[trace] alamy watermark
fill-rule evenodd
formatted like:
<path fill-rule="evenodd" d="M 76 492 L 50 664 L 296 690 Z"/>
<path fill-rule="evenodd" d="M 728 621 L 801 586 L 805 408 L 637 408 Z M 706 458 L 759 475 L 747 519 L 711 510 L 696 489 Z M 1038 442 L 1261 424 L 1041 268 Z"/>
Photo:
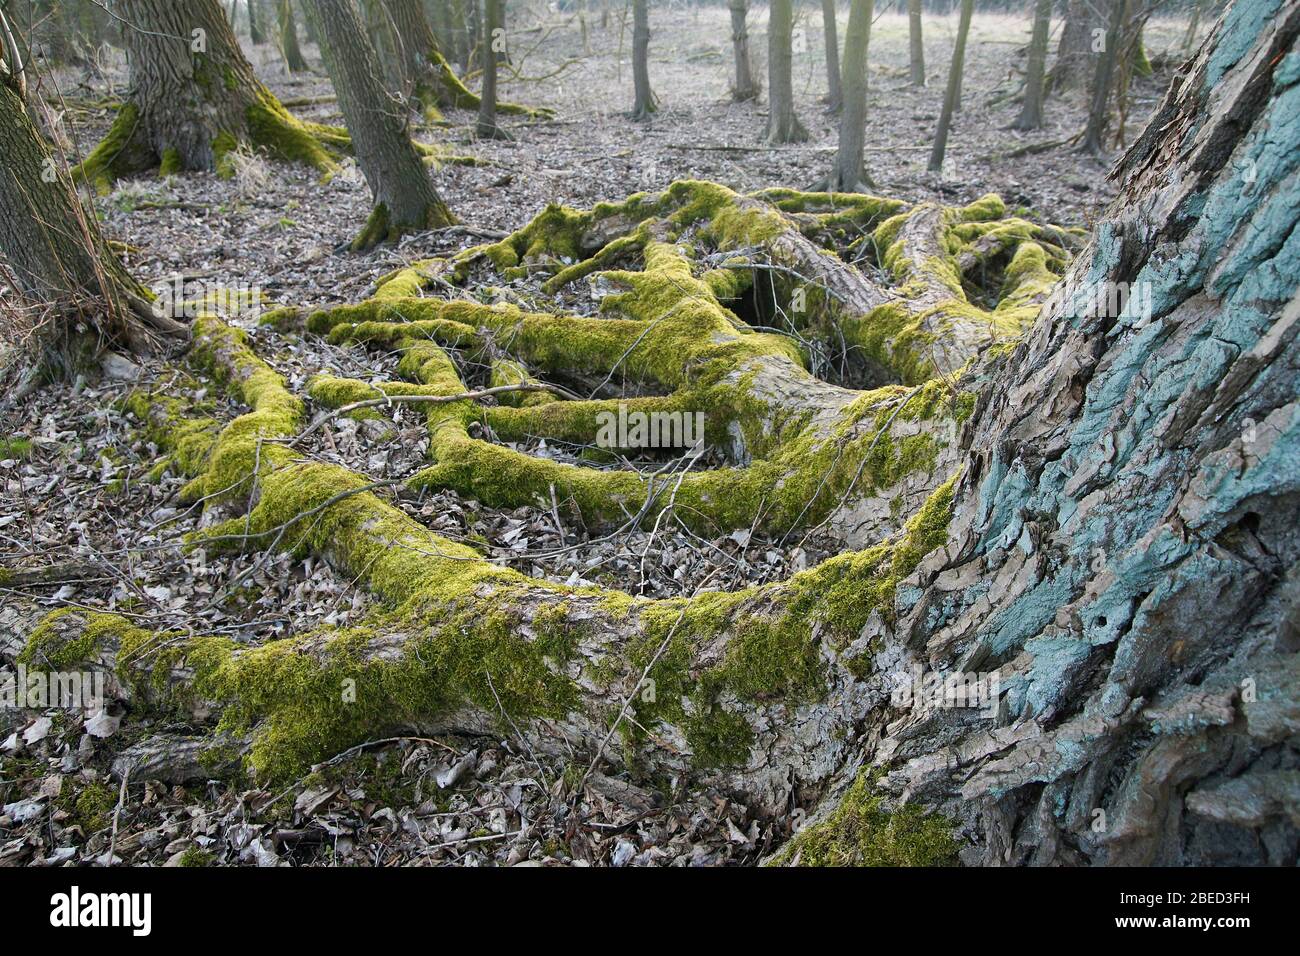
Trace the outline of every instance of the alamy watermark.
<path fill-rule="evenodd" d="M 103 710 L 106 698 L 104 673 L 96 671 L 29 671 L 25 664 L 18 663 L 13 676 L 0 675 L 0 710 L 29 709 L 43 710 L 52 708 L 98 712 Z"/>
<path fill-rule="evenodd" d="M 891 705 L 926 710 L 964 708 L 980 708 L 988 718 L 996 715 L 1000 693 L 1000 678 L 998 672 L 942 672 L 928 670 L 915 663 L 910 673 L 899 671 L 892 675 Z"/>
<path fill-rule="evenodd" d="M 216 283 L 204 280 L 186 280 L 182 275 L 175 275 L 150 287 L 157 297 L 152 304 L 154 313 L 160 317 L 183 318 L 193 319 L 205 314 L 216 314 L 231 316 L 243 313 L 258 314 L 264 293 L 260 286 L 243 283 Z"/>
<path fill-rule="evenodd" d="M 1143 325 L 1151 319 L 1153 311 L 1153 292 L 1151 283 L 1145 281 L 1131 282 L 1077 282 L 1066 280 L 1056 286 L 1049 297 L 1047 306 L 1055 311 L 1065 309 L 1069 314 L 1081 319 L 1102 318 L 1116 318 L 1125 313 L 1138 321 L 1134 324 Z"/>
<path fill-rule="evenodd" d="M 703 448 L 705 435 L 705 413 L 680 411 L 664 412 L 629 411 L 626 403 L 619 403 L 617 413 L 605 410 L 596 414 L 597 427 L 596 446 L 603 448 L 681 448 L 698 450 Z"/>

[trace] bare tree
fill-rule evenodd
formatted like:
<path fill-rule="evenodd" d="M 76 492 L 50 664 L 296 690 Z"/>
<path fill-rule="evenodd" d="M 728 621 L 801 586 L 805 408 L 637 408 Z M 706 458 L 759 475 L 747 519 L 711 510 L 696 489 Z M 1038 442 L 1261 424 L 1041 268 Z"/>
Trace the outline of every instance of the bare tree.
<path fill-rule="evenodd" d="M 1032 34 L 1028 52 L 1027 68 L 1021 112 L 1012 127 L 1018 130 L 1031 130 L 1041 127 L 1044 93 L 1045 69 L 1051 14 L 1052 0 L 1035 0 Z"/>
<path fill-rule="evenodd" d="M 634 103 L 631 115 L 633 119 L 642 120 L 658 110 L 657 101 L 650 84 L 648 62 L 648 51 L 650 39 L 650 31 L 648 17 L 648 0 L 632 0 L 633 12 L 633 55 L 632 59 L 634 86 Z"/>
<path fill-rule="evenodd" d="M 966 45 L 973 13 L 974 0 L 962 0 L 958 30 L 950 66 L 945 97 L 928 166 L 930 172 L 938 172 L 942 170 L 947 141 L 953 115 L 956 111 L 960 95 Z"/>
<path fill-rule="evenodd" d="M 255 45 L 264 45 L 267 41 L 267 37 L 263 23 L 263 11 L 261 7 L 261 0 L 247 0 L 250 35 L 251 42 Z"/>
<path fill-rule="evenodd" d="M 367 225 L 353 242 L 353 250 L 366 250 L 381 242 L 394 240 L 403 233 L 451 225 L 456 221 L 434 187 L 420 155 L 408 135 L 403 108 L 393 98 L 383 84 L 375 52 L 368 39 L 353 0 L 303 0 L 321 39 L 323 56 L 338 96 L 339 104 L 354 140 L 357 159 L 374 195 L 375 206 Z"/>
<path fill-rule="evenodd" d="M 847 192 L 864 191 L 871 181 L 864 167 L 868 51 L 875 0 L 852 0 L 846 34 L 844 56 L 843 106 L 840 117 L 838 149 L 830 189 Z"/>
<path fill-rule="evenodd" d="M 755 98 L 758 94 L 758 89 L 754 79 L 750 56 L 749 37 L 747 27 L 747 0 L 728 0 L 731 23 L 732 39 L 735 62 L 735 80 L 732 94 L 737 101 L 744 101 Z"/>
<path fill-rule="evenodd" d="M 926 83 L 924 55 L 924 45 L 922 25 L 922 0 L 908 0 L 909 32 L 909 82 L 912 87 L 924 87 Z"/>
<path fill-rule="evenodd" d="M 1057 47 L 1056 60 L 1049 74 L 1047 86 L 1051 92 L 1058 93 L 1083 87 L 1092 79 L 1095 68 L 1094 38 L 1104 32 L 1106 0 L 1068 0 L 1064 23 Z"/>
<path fill-rule="evenodd" d="M 828 88 L 825 100 L 829 112 L 838 112 L 842 106 L 843 98 L 841 83 L 836 17 L 835 0 L 822 0 L 822 9 L 824 29 L 824 38 Z"/>
<path fill-rule="evenodd" d="M 805 141 L 808 137 L 807 131 L 798 119 L 794 110 L 792 76 L 793 0 L 772 0 L 770 7 L 770 20 L 768 30 L 768 74 L 769 118 L 767 130 L 767 141 L 776 144 Z"/>

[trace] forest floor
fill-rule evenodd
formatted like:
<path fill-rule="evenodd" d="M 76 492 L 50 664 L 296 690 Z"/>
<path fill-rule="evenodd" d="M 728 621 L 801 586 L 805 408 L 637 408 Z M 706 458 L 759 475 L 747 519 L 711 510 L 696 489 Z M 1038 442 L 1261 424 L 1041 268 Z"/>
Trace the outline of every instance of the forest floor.
<path fill-rule="evenodd" d="M 129 265 L 150 286 L 181 276 L 204 287 L 259 290 L 268 306 L 361 301 L 378 277 L 405 263 L 446 254 L 524 224 L 551 201 L 582 208 L 687 178 L 716 180 L 743 192 L 776 185 L 809 188 L 828 171 L 836 139 L 835 121 L 818 101 L 825 84 L 821 23 L 807 6 L 796 39 L 796 110 L 812 135 L 806 145 L 766 148 L 764 101 L 736 104 L 729 97 L 732 60 L 725 6 L 654 23 L 650 68 L 661 111 L 646 123 L 631 122 L 630 32 L 590 19 L 586 48 L 576 18 L 515 22 L 511 36 L 513 67 L 530 82 L 503 77 L 502 98 L 557 110 L 554 122 L 505 122 L 517 139 L 511 143 L 473 141 L 473 116 L 459 112 L 417 136 L 479 160 L 477 165 L 446 164 L 437 175 L 438 187 L 464 225 L 356 256 L 345 248 L 370 211 L 369 191 L 355 166 L 323 185 L 311 171 L 247 157 L 233 183 L 208 174 L 125 182 L 97 203 L 109 236 L 130 244 Z M 64 711 L 5 708 L 0 701 L 0 865 L 117 862 L 161 864 L 456 863 L 702 864 L 755 862 L 787 838 L 794 820 L 760 822 L 723 795 L 669 785 L 656 791 L 595 772 L 577 789 L 568 762 L 545 761 L 504 741 L 402 738 L 349 751 L 281 792 L 244 782 L 123 778 L 122 771 L 180 728 L 112 715 L 92 721 Z M 0 432 L 0 571 L 41 578 L 0 588 L 0 660 L 13 658 L 41 614 L 61 606 L 116 610 L 151 627 L 200 628 L 258 642 L 360 618 L 371 599 L 322 563 L 279 556 L 214 557 L 181 551 L 181 536 L 201 526 L 202 514 L 175 503 L 181 479 L 143 480 L 157 456 L 117 401 L 134 388 L 168 388 L 172 366 L 120 362 L 104 378 L 49 387 L 2 413 Z M 890 12 L 878 18 L 872 33 L 867 163 L 879 195 L 956 204 L 993 192 L 1042 221 L 1088 226 L 1112 195 L 1103 164 L 1067 145 L 1013 156 L 1019 148 L 1062 141 L 1082 130 L 1086 116 L 1078 94 L 1048 100 L 1046 128 L 1027 135 L 1009 131 L 1029 23 L 1014 17 L 977 16 L 968 52 L 963 109 L 955 121 L 944 175 L 925 172 L 957 18 L 926 18 L 927 88 L 907 86 L 907 20 Z M 827 555 L 814 539 L 798 550 L 743 532 L 707 542 L 677 530 L 592 540 L 544 507 L 498 512 L 449 493 L 401 499 L 401 506 L 442 534 L 475 542 L 503 563 L 556 582 L 605 584 L 656 597 L 779 580 Z M 398 407 L 386 424 L 337 420 L 310 451 L 379 480 L 411 473 L 428 447 L 420 414 Z M 255 314 L 232 317 L 255 334 L 257 349 L 297 390 L 317 371 L 376 379 L 392 362 L 361 351 L 257 327 Z M 67 111 L 61 129 L 83 152 L 107 129 L 112 111 L 87 105 L 123 92 L 125 65 L 115 61 L 93 76 L 65 71 L 57 77 Z M 1158 72 L 1130 89 L 1126 137 L 1131 143 L 1170 80 L 1160 54 L 1179 47 L 1185 24 L 1154 20 L 1145 35 Z M 315 101 L 331 92 L 323 73 L 286 77 L 272 47 L 248 50 L 263 79 L 284 101 Z M 765 74 L 765 17 L 749 27 L 757 74 Z M 341 124 L 332 102 L 294 107 L 302 118 Z M 563 458 L 564 449 L 526 449 Z"/>

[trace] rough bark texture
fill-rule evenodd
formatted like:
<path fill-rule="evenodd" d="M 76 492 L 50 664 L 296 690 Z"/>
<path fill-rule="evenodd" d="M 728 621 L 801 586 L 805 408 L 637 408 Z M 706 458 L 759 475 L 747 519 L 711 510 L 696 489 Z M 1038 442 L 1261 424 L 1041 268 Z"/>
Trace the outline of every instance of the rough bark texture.
<path fill-rule="evenodd" d="M 382 81 L 379 64 L 352 0 L 305 0 L 306 8 L 321 37 L 324 59 L 338 96 L 340 108 L 353 135 L 357 159 L 374 196 L 375 207 L 368 224 L 352 245 L 355 250 L 367 249 L 411 231 L 446 226 L 456 221 L 435 189 L 423 161 L 407 131 L 403 109 L 388 92 Z"/>
<path fill-rule="evenodd" d="M 168 344 L 185 341 L 185 328 L 169 318 L 154 315 L 149 294 L 135 281 L 101 236 L 96 219 L 82 208 L 69 181 L 38 134 L 18 93 L 0 78 L 0 153 L 5 159 L 0 171 L 0 248 L 16 282 L 18 293 L 33 304 L 52 309 L 58 318 L 52 333 L 69 335 L 73 322 L 79 320 L 138 351 L 151 351 Z"/>
<path fill-rule="evenodd" d="M 953 116 L 958 110 L 958 104 L 960 100 L 965 51 L 973 12 L 974 0 L 962 0 L 958 30 L 949 71 L 945 96 L 928 165 L 930 172 L 938 172 L 942 169 L 946 146 Z"/>
<path fill-rule="evenodd" d="M 767 141 L 776 144 L 805 141 L 809 135 L 795 114 L 792 85 L 793 0 L 771 0 L 768 32 L 768 80 L 769 118 L 767 130 Z"/>
<path fill-rule="evenodd" d="M 749 38 L 747 27 L 747 0 L 729 0 L 733 48 L 735 64 L 735 78 L 733 88 L 733 96 L 738 101 L 745 101 L 755 98 L 758 94 L 758 88 L 754 78 L 750 55 Z"/>
<path fill-rule="evenodd" d="M 634 87 L 634 102 L 631 115 L 636 119 L 643 119 L 657 111 L 656 98 L 651 88 L 649 76 L 648 55 L 650 36 L 647 0 L 633 0 L 633 45 L 632 60 Z"/>
<path fill-rule="evenodd" d="M 924 53 L 924 44 L 922 24 L 922 0 L 908 0 L 909 32 L 909 72 L 910 84 L 914 87 L 922 87 L 926 85 Z"/>
<path fill-rule="evenodd" d="M 874 7 L 874 0 L 852 0 L 845 42 L 843 107 L 840 119 L 839 141 L 831 189 L 836 191 L 853 192 L 864 189 L 870 180 L 864 169 L 868 47 Z"/>
<path fill-rule="evenodd" d="M 824 38 L 828 91 L 825 99 L 829 111 L 838 113 L 843 101 L 841 81 L 837 32 L 835 0 L 822 0 L 822 10 L 824 29 Z"/>
<path fill-rule="evenodd" d="M 1036 0 L 1031 40 L 1029 45 L 1026 75 L 1021 112 L 1013 125 L 1015 129 L 1025 131 L 1039 128 L 1042 124 L 1042 115 L 1046 59 L 1051 16 L 1052 0 Z"/>

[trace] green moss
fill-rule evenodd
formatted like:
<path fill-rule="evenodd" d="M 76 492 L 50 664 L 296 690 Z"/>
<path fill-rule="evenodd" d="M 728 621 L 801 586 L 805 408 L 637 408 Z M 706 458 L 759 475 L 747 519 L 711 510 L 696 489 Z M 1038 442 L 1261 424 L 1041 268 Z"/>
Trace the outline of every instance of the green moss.
<path fill-rule="evenodd" d="M 915 805 L 905 805 L 890 811 L 885 808 L 883 799 L 874 789 L 868 775 L 864 773 L 858 779 L 829 818 L 798 833 L 775 860 L 779 865 L 797 861 L 800 866 L 892 866 L 923 867 L 956 865 L 958 846 L 953 836 L 951 823 L 939 815 L 928 814 Z"/>
<path fill-rule="evenodd" d="M 71 171 L 74 180 L 87 182 L 101 195 L 108 195 L 116 180 L 147 168 L 156 159 L 137 140 L 140 124 L 139 108 L 129 101 L 120 109 L 106 136 L 85 159 Z"/>
<path fill-rule="evenodd" d="M 106 829 L 110 826 L 117 803 L 117 794 L 105 783 L 97 781 L 85 786 L 77 795 L 73 804 L 73 815 L 75 821 L 87 835 Z"/>
<path fill-rule="evenodd" d="M 216 857 L 210 852 L 191 845 L 182 854 L 178 861 L 178 865 L 182 867 L 208 867 L 213 865 Z"/>
<path fill-rule="evenodd" d="M 0 438 L 0 460 L 7 460 L 26 461 L 32 456 L 33 444 L 30 439 L 18 436 L 12 436 L 5 438 Z"/>

